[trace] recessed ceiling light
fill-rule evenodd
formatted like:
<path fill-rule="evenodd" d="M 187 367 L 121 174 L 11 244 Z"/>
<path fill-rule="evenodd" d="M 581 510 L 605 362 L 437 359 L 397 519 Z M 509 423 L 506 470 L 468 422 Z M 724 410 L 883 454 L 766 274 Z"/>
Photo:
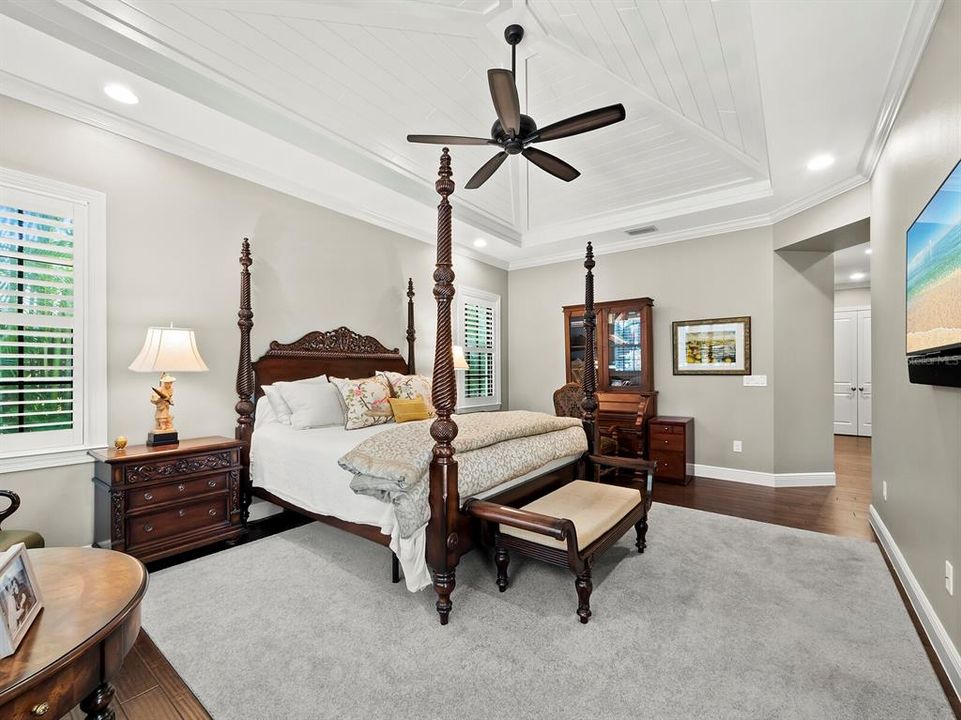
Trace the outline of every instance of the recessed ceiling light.
<path fill-rule="evenodd" d="M 849 278 L 853 281 L 858 281 L 863 279 L 866 277 L 866 273 L 862 272 L 855 272 L 850 274 Z"/>
<path fill-rule="evenodd" d="M 829 154 L 819 154 L 810 159 L 807 164 L 807 169 L 810 171 L 817 171 L 825 169 L 834 164 L 835 160 L 834 156 Z"/>
<path fill-rule="evenodd" d="M 864 250 L 865 254 L 870 255 L 872 254 L 872 248 L 869 247 Z"/>
<path fill-rule="evenodd" d="M 473 241 L 473 247 L 482 248 L 487 246 L 487 241 L 482 238 L 478 238 Z"/>
<path fill-rule="evenodd" d="M 139 103 L 139 98 L 126 86 L 114 83 L 106 85 L 103 89 L 104 93 L 112 99 L 123 104 L 132 105 Z"/>

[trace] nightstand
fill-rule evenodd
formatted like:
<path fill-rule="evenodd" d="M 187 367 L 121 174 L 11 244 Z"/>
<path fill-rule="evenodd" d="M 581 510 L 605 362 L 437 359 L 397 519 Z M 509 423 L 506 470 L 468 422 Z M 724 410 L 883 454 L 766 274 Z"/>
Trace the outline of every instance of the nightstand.
<path fill-rule="evenodd" d="M 694 417 L 655 416 L 648 423 L 649 436 L 648 441 L 649 455 L 648 459 L 656 461 L 655 479 L 668 481 L 687 485 L 693 479 L 694 465 Z"/>
<path fill-rule="evenodd" d="M 240 491 L 240 454 L 243 441 L 220 437 L 204 437 L 166 446 L 130 446 L 122 450 L 110 448 L 89 453 L 95 458 L 95 536 L 98 546 L 128 553 L 146 562 L 216 542 L 234 540 L 242 534 Z"/>

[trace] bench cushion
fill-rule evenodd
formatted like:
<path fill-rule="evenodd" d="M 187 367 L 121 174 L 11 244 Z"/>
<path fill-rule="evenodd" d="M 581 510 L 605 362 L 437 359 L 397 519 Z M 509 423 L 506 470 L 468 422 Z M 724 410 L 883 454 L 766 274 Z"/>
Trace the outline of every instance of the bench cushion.
<path fill-rule="evenodd" d="M 641 492 L 637 489 L 580 480 L 576 480 L 526 505 L 521 509 L 557 518 L 571 520 L 577 530 L 578 551 L 584 549 L 624 518 L 642 502 Z M 501 525 L 501 533 L 551 547 L 566 549 L 566 541 L 561 541 L 529 531 Z"/>

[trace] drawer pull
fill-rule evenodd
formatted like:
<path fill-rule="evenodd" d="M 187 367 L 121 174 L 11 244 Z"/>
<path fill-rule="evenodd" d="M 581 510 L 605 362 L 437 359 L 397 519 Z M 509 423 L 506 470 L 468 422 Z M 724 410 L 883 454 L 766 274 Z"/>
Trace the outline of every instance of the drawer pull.
<path fill-rule="evenodd" d="M 209 480 L 207 484 L 208 484 L 208 487 L 213 488 L 215 488 L 217 486 L 217 482 L 214 480 Z"/>
<path fill-rule="evenodd" d="M 153 528 L 152 524 L 148 523 L 144 525 L 144 531 L 148 533 L 152 532 Z"/>
<path fill-rule="evenodd" d="M 182 509 L 178 510 L 178 517 L 184 517 L 186 513 L 185 509 Z"/>
<path fill-rule="evenodd" d="M 211 508 L 208 510 L 208 514 L 212 517 L 216 516 L 217 514 L 217 510 L 213 508 Z"/>
<path fill-rule="evenodd" d="M 145 492 L 143 496 L 145 500 L 150 501 L 153 499 L 153 495 L 149 492 Z"/>
<path fill-rule="evenodd" d="M 178 492 L 184 492 L 186 488 L 185 484 L 181 483 L 177 486 Z"/>
<path fill-rule="evenodd" d="M 49 704 L 46 702 L 42 702 L 35 705 L 31 710 L 31 715 L 37 717 L 41 717 L 45 715 L 49 710 Z"/>

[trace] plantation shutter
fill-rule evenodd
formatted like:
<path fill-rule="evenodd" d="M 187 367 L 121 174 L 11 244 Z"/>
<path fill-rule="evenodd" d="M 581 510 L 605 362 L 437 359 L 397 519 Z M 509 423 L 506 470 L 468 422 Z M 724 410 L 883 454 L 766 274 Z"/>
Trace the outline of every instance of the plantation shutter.
<path fill-rule="evenodd" d="M 461 302 L 461 335 L 465 356 L 469 369 L 458 373 L 460 405 L 466 407 L 499 404 L 499 298 L 464 289 Z"/>
<path fill-rule="evenodd" d="M 84 205 L 0 186 L 0 452 L 58 449 L 82 444 L 82 337 L 82 289 L 79 285 L 82 246 L 87 214 Z"/>

